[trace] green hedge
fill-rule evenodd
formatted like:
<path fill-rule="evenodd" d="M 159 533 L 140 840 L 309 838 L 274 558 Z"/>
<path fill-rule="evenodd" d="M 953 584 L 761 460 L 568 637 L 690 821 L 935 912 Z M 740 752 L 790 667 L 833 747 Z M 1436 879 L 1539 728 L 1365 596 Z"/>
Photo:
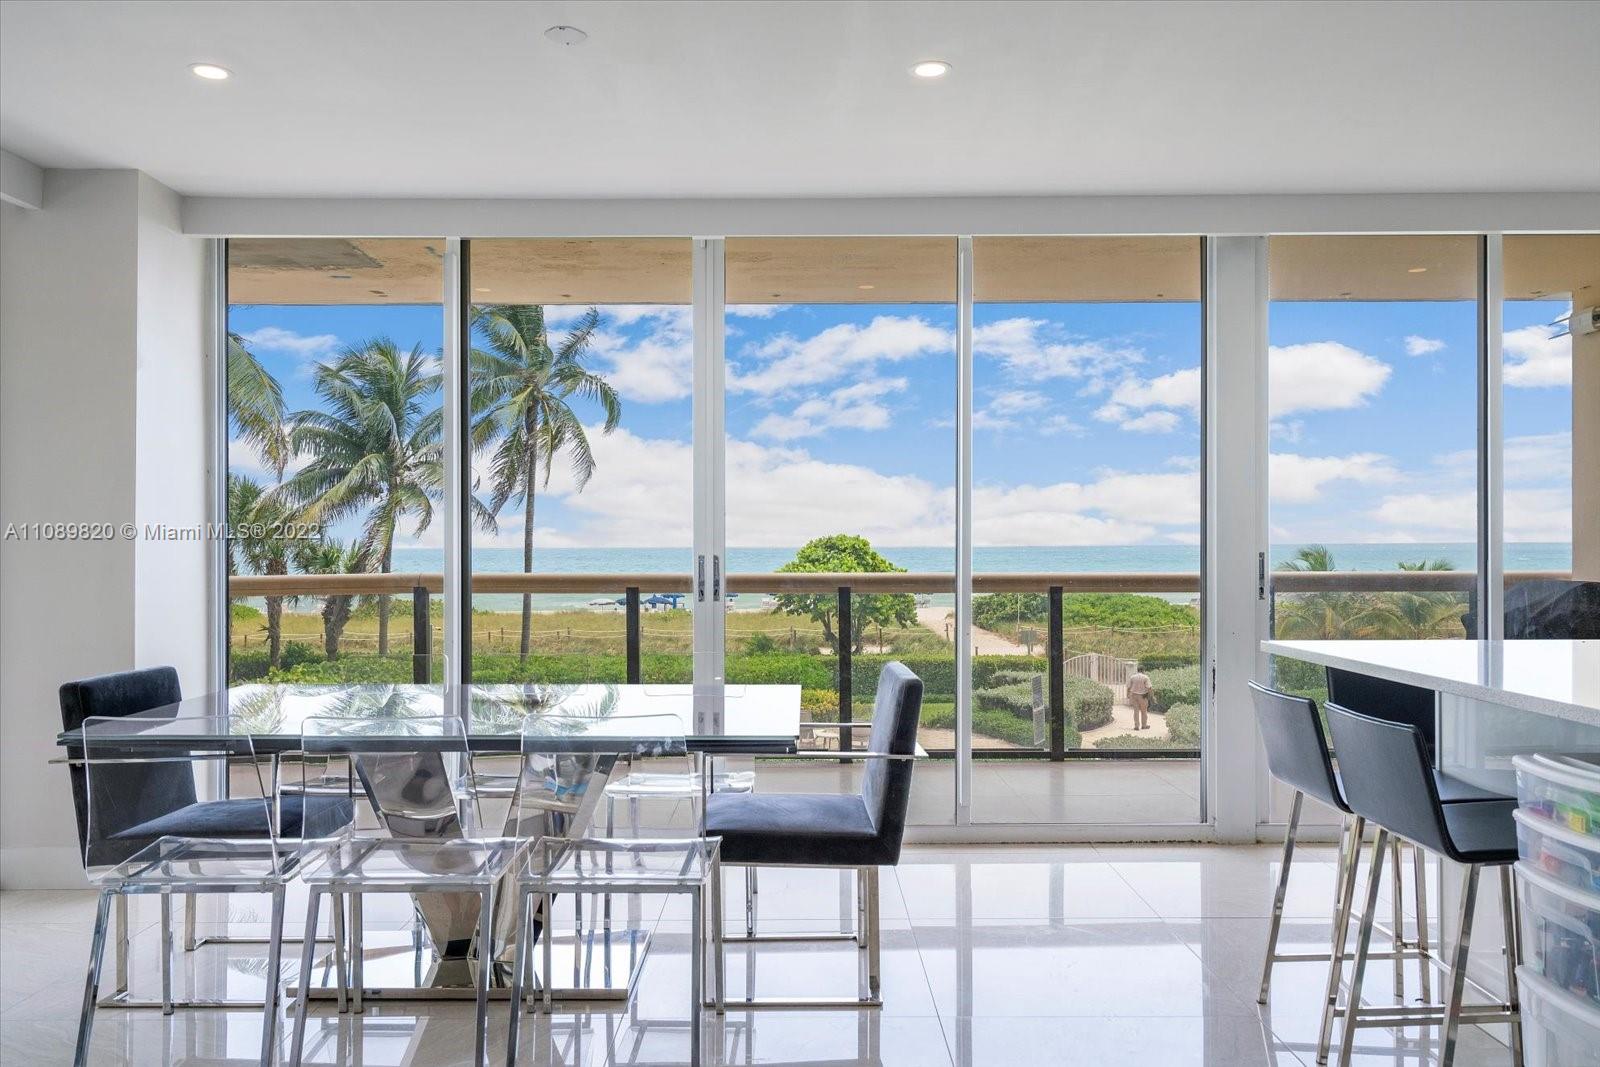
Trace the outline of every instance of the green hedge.
<path fill-rule="evenodd" d="M 1094 742 L 1095 749 L 1118 749 L 1162 750 L 1197 749 L 1200 745 L 1200 727 L 1199 708 L 1193 705 L 1182 704 L 1171 707 L 1165 717 L 1169 735 L 1165 738 L 1133 733 L 1117 735 L 1099 739 Z"/>
<path fill-rule="evenodd" d="M 1161 714 L 1177 704 L 1199 704 L 1201 682 L 1199 664 L 1189 666 L 1164 669 L 1147 672 L 1152 685 L 1151 710 Z"/>
<path fill-rule="evenodd" d="M 1087 679 L 1068 677 L 1065 681 L 1066 704 L 1074 724 L 1080 731 L 1096 729 L 1113 721 L 1114 694 L 1108 687 Z"/>
<path fill-rule="evenodd" d="M 1138 669 L 1143 672 L 1148 673 L 1152 671 L 1198 665 L 1199 659 L 1198 653 L 1191 654 L 1155 654 L 1138 657 Z"/>

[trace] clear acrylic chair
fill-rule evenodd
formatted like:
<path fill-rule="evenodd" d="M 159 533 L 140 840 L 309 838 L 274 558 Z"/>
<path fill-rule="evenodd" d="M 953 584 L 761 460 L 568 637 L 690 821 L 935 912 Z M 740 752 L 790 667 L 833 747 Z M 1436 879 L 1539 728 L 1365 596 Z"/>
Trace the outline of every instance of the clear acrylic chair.
<path fill-rule="evenodd" d="M 555 996 L 554 911 L 557 895 L 571 894 L 581 935 L 584 896 L 685 895 L 691 904 L 690 1062 L 699 1064 L 704 977 L 709 963 L 706 909 L 718 909 L 717 842 L 704 836 L 704 806 L 701 794 L 673 789 L 637 800 L 652 803 L 648 829 L 635 804 L 630 838 L 579 835 L 592 817 L 597 785 L 607 779 L 617 759 L 690 759 L 682 720 L 676 715 L 608 716 L 602 719 L 537 714 L 526 717 L 521 733 L 522 771 L 514 814 L 518 836 L 537 841 L 520 868 L 517 891 L 519 903 L 507 1064 L 515 1067 L 519 1022 L 534 957 L 531 939 L 539 937 L 542 961 L 536 981 L 543 1010 L 553 1012 Z M 703 790 L 707 780 L 697 758 L 689 773 Z M 713 977 L 721 999 L 721 970 Z"/>
<path fill-rule="evenodd" d="M 468 958 L 476 957 L 477 1040 L 474 1063 L 484 1063 L 487 1051 L 488 990 L 493 970 L 493 919 L 497 886 L 522 851 L 523 843 L 485 832 L 479 814 L 472 762 L 474 754 L 461 718 L 446 715 L 391 718 L 308 718 L 303 725 L 301 752 L 308 761 L 347 759 L 388 837 L 346 831 L 309 849 L 299 873 L 308 890 L 307 928 L 314 928 L 322 894 L 350 897 L 350 983 L 357 1012 L 363 987 L 360 900 L 364 894 L 471 894 L 480 897 Z M 306 982 L 296 1005 L 290 1061 L 298 1066 L 303 1056 L 310 983 Z M 308 941 L 302 953 L 302 974 L 311 974 L 313 947 Z"/>
<path fill-rule="evenodd" d="M 214 716 L 189 718 L 86 718 L 82 728 L 82 765 L 86 786 L 85 871 L 100 893 L 74 1061 L 80 1067 L 87 1062 L 111 907 L 115 899 L 144 893 L 162 897 L 161 946 L 162 1001 L 164 1013 L 173 1014 L 172 976 L 173 938 L 170 901 L 173 894 L 257 893 L 271 896 L 271 913 L 260 1053 L 262 1067 L 272 1064 L 275 1053 L 285 891 L 298 863 L 296 845 L 281 840 L 269 781 L 248 734 L 222 742 L 182 745 L 177 739 L 215 735 L 219 720 Z M 130 770 L 182 766 L 191 773 L 196 762 L 217 764 L 229 775 L 235 798 L 230 821 L 220 822 L 218 836 L 163 835 L 151 840 L 129 824 L 128 807 L 141 802 L 125 790 Z M 247 820 L 253 833 L 249 838 L 229 838 L 224 832 L 240 820 L 240 809 L 258 803 L 261 810 Z M 254 785 L 255 796 L 239 800 L 237 793 Z"/>

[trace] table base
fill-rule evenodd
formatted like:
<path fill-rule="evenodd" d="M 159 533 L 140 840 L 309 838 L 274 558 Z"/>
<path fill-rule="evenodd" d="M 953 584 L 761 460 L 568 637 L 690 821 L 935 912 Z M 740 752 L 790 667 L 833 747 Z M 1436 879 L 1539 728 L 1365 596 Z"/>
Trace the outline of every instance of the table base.
<path fill-rule="evenodd" d="M 588 929 L 577 935 L 558 935 L 552 946 L 554 975 L 553 999 L 565 1002 L 625 1002 L 631 995 L 649 949 L 651 932 L 638 928 Z M 364 938 L 363 969 L 363 1001 L 473 1000 L 475 996 L 476 960 L 439 960 L 425 944 L 419 947 L 408 931 L 367 931 Z M 337 999 L 332 952 L 319 958 L 313 971 L 315 981 L 308 996 L 313 1002 Z M 488 994 L 495 1000 L 508 999 L 511 975 L 507 964 L 497 963 Z M 535 974 L 539 976 L 543 965 L 543 944 L 531 945 Z M 298 986 L 290 986 L 287 997 L 299 996 Z M 529 997 L 537 997 L 537 989 L 528 989 Z"/>

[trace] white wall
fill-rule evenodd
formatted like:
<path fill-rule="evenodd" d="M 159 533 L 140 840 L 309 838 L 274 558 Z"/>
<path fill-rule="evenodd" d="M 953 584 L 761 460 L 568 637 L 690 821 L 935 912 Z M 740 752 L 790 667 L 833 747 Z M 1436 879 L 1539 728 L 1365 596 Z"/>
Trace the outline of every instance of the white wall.
<path fill-rule="evenodd" d="M 40 210 L 0 205 L 0 532 L 13 523 L 191 523 L 204 520 L 205 481 L 204 242 L 178 234 L 176 195 L 133 171 L 46 171 Z M 83 885 L 66 770 L 49 764 L 60 723 L 56 688 L 67 679 L 164 662 L 178 666 L 187 691 L 206 689 L 205 550 L 199 543 L 153 545 L 119 534 L 105 540 L 0 540 L 0 884 L 7 888 Z"/>

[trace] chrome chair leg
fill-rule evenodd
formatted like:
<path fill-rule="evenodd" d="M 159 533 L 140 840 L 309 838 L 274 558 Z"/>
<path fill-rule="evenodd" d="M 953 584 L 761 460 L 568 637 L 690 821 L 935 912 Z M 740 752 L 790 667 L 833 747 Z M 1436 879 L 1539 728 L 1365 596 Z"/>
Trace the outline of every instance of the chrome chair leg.
<path fill-rule="evenodd" d="M 302 1062 L 304 1039 L 307 1020 L 312 969 L 315 950 L 315 940 L 308 937 L 303 940 L 299 976 L 299 994 L 296 1005 L 291 1044 L 290 1065 L 298 1067 Z M 318 917 L 319 893 L 315 888 L 309 888 L 308 895 L 306 930 L 315 930 Z"/>
<path fill-rule="evenodd" d="M 272 892 L 270 939 L 266 976 L 267 987 L 264 994 L 263 1030 L 260 1063 L 260 1067 L 272 1067 L 276 1058 L 277 1017 L 281 985 L 281 960 L 286 889 L 280 883 Z"/>
<path fill-rule="evenodd" d="M 1372 933 L 1377 917 L 1382 870 L 1389 837 L 1388 831 L 1380 827 L 1375 840 L 1366 890 L 1366 899 L 1358 934 L 1355 958 L 1343 1016 L 1339 1067 L 1349 1067 L 1352 1058 L 1363 980 L 1370 950 Z"/>
<path fill-rule="evenodd" d="M 1514 1018 L 1509 1023 L 1509 1042 L 1515 1067 L 1522 1067 L 1524 1057 L 1520 1016 L 1520 1000 L 1517 989 L 1516 968 L 1520 961 L 1519 932 L 1515 910 L 1515 888 L 1513 882 L 1512 867 L 1503 864 L 1499 869 L 1502 920 L 1504 973 L 1506 985 L 1506 1004 Z"/>
<path fill-rule="evenodd" d="M 529 963 L 528 940 L 531 935 L 531 895 L 519 888 L 518 918 L 515 929 L 517 938 L 514 951 L 514 964 L 509 1002 L 510 1012 L 506 1067 L 515 1067 L 519 1037 L 520 1018 L 524 1008 L 525 980 Z"/>
<path fill-rule="evenodd" d="M 495 892 L 492 881 L 481 894 L 481 905 L 477 936 L 478 970 L 476 986 L 476 1024 L 477 1028 L 474 1061 L 474 1067 L 485 1067 L 487 1060 L 488 1012 L 488 998 L 490 979 L 494 964 L 494 952 L 492 944 L 493 916 Z M 517 1013 L 513 1004 L 513 1017 Z"/>
<path fill-rule="evenodd" d="M 1391 837 L 1391 848 L 1392 858 L 1391 873 L 1393 946 L 1396 951 L 1393 959 L 1394 983 L 1394 996 L 1397 1003 L 1405 1003 L 1404 986 L 1405 982 L 1403 950 L 1408 946 L 1405 937 L 1405 916 L 1403 905 L 1402 843 L 1398 837 Z"/>
<path fill-rule="evenodd" d="M 712 983 L 712 997 L 710 1002 L 719 1013 L 724 1002 L 725 964 L 721 951 L 713 951 L 713 942 L 720 941 L 712 934 L 697 942 L 695 949 L 700 955 L 702 960 L 710 966 Z M 708 889 L 709 903 L 706 910 L 710 931 L 720 930 L 723 917 L 723 879 L 720 864 L 714 860 L 708 879 Z"/>
<path fill-rule="evenodd" d="M 120 994 L 126 993 L 129 987 L 130 924 L 129 919 L 129 904 L 127 896 L 123 894 L 117 894 L 115 899 L 116 941 L 115 975 L 116 983 L 115 991 Z"/>
<path fill-rule="evenodd" d="M 1457 1042 L 1476 901 L 1479 886 L 1480 866 L 1469 864 L 1462 890 L 1456 941 L 1453 948 L 1448 991 L 1444 1020 L 1444 1036 L 1439 1067 L 1449 1067 L 1453 1062 Z"/>
<path fill-rule="evenodd" d="M 1416 908 L 1417 935 L 1415 944 L 1422 956 L 1419 968 L 1419 979 L 1422 1001 L 1432 1003 L 1432 961 L 1428 958 L 1431 953 L 1431 944 L 1429 926 L 1427 883 L 1427 861 L 1423 848 L 1412 845 Z"/>
<path fill-rule="evenodd" d="M 95 925 L 74 1057 L 74 1067 L 85 1067 L 98 998 L 98 990 L 112 895 L 108 890 L 103 890 L 99 898 Z"/>
<path fill-rule="evenodd" d="M 704 962 L 703 958 L 704 932 L 703 926 L 705 901 L 701 886 L 690 890 L 691 902 L 691 978 L 690 1063 L 697 1065 L 702 1062 L 701 1051 L 703 1020 L 703 987 Z"/>
<path fill-rule="evenodd" d="M 1329 1055 L 1334 1018 L 1343 971 L 1343 964 L 1354 900 L 1356 878 L 1358 874 L 1360 851 L 1365 829 L 1365 819 L 1356 815 L 1349 823 L 1336 884 L 1338 888 L 1334 914 L 1330 960 L 1317 1048 L 1316 1063 L 1326 1063 Z"/>
<path fill-rule="evenodd" d="M 756 926 L 756 913 L 758 886 L 757 881 L 757 868 L 748 866 L 744 869 L 745 877 L 745 896 L 746 936 L 754 939 Z"/>
<path fill-rule="evenodd" d="M 868 942 L 868 984 L 870 1000 L 877 1001 L 881 992 L 881 930 L 880 913 L 879 870 L 876 866 L 867 868 L 866 935 Z"/>
<path fill-rule="evenodd" d="M 197 911 L 198 893 L 192 892 L 185 894 L 184 917 L 183 950 L 187 953 L 195 952 L 197 946 L 196 930 L 197 924 Z"/>
<path fill-rule="evenodd" d="M 554 936 L 554 894 L 548 892 L 543 895 L 543 913 L 544 919 L 541 934 L 543 957 L 542 1005 L 545 1015 L 553 1014 L 553 948 L 552 943 Z"/>
<path fill-rule="evenodd" d="M 330 894 L 333 933 L 335 945 L 334 955 L 337 1010 L 342 1014 L 348 1011 L 347 989 L 348 985 L 348 948 L 346 938 L 346 926 L 344 918 L 345 906 L 345 899 L 343 894 L 335 892 Z"/>
<path fill-rule="evenodd" d="M 348 926 L 350 942 L 351 998 L 351 1011 L 358 1014 L 364 1012 L 363 994 L 364 982 L 364 946 L 363 895 L 359 892 L 349 893 L 350 916 Z"/>
<path fill-rule="evenodd" d="M 1266 1004 L 1268 1000 L 1273 969 L 1276 958 L 1283 911 L 1304 797 L 1303 791 L 1295 790 L 1283 846 L 1279 877 L 1275 892 L 1261 981 L 1258 994 L 1258 1004 Z"/>
<path fill-rule="evenodd" d="M 162 994 L 162 1014 L 169 1016 L 173 1014 L 175 1009 L 172 992 L 172 955 L 173 947 L 171 894 L 165 891 L 160 894 L 160 963 Z"/>

